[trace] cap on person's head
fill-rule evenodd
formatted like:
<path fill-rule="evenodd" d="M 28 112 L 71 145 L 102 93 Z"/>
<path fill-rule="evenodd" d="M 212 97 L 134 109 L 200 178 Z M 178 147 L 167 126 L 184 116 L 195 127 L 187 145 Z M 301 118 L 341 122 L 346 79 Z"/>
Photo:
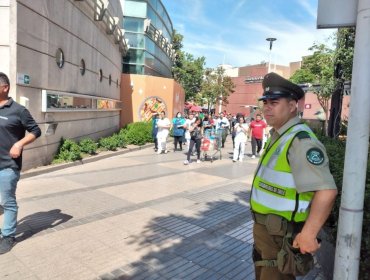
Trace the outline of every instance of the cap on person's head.
<path fill-rule="evenodd" d="M 271 72 L 264 76 L 262 84 L 264 91 L 263 96 L 258 101 L 270 99 L 287 98 L 292 98 L 296 100 L 300 99 L 304 96 L 304 92 L 301 87 L 282 77 L 275 73 Z"/>

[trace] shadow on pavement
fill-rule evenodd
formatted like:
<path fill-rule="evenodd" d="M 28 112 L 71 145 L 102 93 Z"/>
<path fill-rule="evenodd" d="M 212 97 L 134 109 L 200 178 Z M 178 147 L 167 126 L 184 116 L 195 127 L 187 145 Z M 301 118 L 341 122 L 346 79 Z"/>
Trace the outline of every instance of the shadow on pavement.
<path fill-rule="evenodd" d="M 234 201 L 219 200 L 211 202 L 206 202 L 213 193 L 209 192 L 194 194 L 187 198 L 198 202 L 188 210 L 200 210 L 197 214 L 193 213 L 191 217 L 183 215 L 172 215 L 155 218 L 150 222 L 142 233 L 132 237 L 126 242 L 139 244 L 140 247 L 152 251 L 139 261 L 117 269 L 107 274 L 101 275 L 99 279 L 128 279 L 132 280 L 145 279 L 179 279 L 183 280 L 190 279 L 231 279 L 236 280 L 241 279 L 254 280 L 254 270 L 251 258 L 253 240 L 252 231 L 253 222 L 250 215 L 249 206 L 249 191 L 243 191 L 235 193 L 228 192 L 227 195 L 235 197 Z"/>
<path fill-rule="evenodd" d="M 74 217 L 67 214 L 62 213 L 60 209 L 53 209 L 53 210 L 42 212 L 38 212 L 27 216 L 18 221 L 17 232 L 17 242 L 21 242 L 29 238 L 38 233 L 55 227 L 68 221 Z"/>

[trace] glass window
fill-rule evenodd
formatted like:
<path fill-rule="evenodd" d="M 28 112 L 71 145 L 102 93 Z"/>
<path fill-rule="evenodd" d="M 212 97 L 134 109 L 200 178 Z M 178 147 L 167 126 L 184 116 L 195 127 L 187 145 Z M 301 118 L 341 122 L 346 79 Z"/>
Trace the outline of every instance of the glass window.
<path fill-rule="evenodd" d="M 149 0 L 148 2 L 152 5 L 153 9 L 157 9 L 157 5 L 158 1 L 156 0 Z"/>
<path fill-rule="evenodd" d="M 57 65 L 59 68 L 62 68 L 64 64 L 64 54 L 62 50 L 63 49 L 58 48 L 56 52 L 56 53 L 55 57 Z"/>
<path fill-rule="evenodd" d="M 149 38 L 146 38 L 145 43 L 146 44 L 145 49 L 149 52 L 153 54 L 155 53 L 155 50 L 156 46 L 154 42 Z"/>
<path fill-rule="evenodd" d="M 144 64 L 144 50 L 136 50 L 132 49 L 131 51 L 130 49 L 130 58 L 129 63 L 134 64 Z"/>
<path fill-rule="evenodd" d="M 152 8 L 148 8 L 148 12 L 147 15 L 150 20 L 151 18 L 151 24 L 156 27 L 157 25 L 157 16 L 153 9 Z"/>
<path fill-rule="evenodd" d="M 123 23 L 123 27 L 126 31 L 139 32 L 144 32 L 144 20 L 140 18 L 124 17 Z"/>
<path fill-rule="evenodd" d="M 147 12 L 147 3 L 145 2 L 130 1 L 126 1 L 124 5 L 124 15 L 126 16 L 137 17 L 146 18 Z"/>
<path fill-rule="evenodd" d="M 145 46 L 145 38 L 144 34 L 132 33 L 126 33 L 125 36 L 127 40 L 128 38 L 128 44 L 133 48 L 144 48 Z"/>
<path fill-rule="evenodd" d="M 82 110 L 87 111 L 108 109 L 113 110 L 121 108 L 121 102 L 117 100 L 109 99 L 101 97 L 87 96 L 69 93 L 50 91 L 42 90 L 42 112 L 65 111 Z"/>

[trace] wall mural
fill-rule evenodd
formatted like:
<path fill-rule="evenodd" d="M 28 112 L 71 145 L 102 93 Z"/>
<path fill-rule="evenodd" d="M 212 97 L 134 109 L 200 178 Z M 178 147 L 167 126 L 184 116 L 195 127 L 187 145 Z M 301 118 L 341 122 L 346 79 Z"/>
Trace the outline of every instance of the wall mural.
<path fill-rule="evenodd" d="M 159 113 L 163 111 L 167 112 L 165 103 L 161 98 L 157 97 L 148 97 L 148 98 L 144 100 L 144 101 L 140 107 L 139 112 L 139 117 L 141 121 L 150 121 L 155 113 Z"/>

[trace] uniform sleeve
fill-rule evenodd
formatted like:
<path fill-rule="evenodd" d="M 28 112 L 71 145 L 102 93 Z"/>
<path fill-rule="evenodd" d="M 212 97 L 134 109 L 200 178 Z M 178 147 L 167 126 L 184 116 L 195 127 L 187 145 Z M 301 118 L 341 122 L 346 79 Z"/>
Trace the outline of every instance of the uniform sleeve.
<path fill-rule="evenodd" d="M 21 114 L 21 120 L 22 124 L 26 130 L 30 133 L 34 134 L 37 139 L 40 135 L 41 137 L 41 131 L 39 127 L 29 112 L 25 107 Z"/>
<path fill-rule="evenodd" d="M 291 169 L 296 185 L 298 193 L 330 189 L 336 189 L 336 186 L 333 177 L 330 172 L 329 167 L 329 162 L 324 145 L 317 140 L 309 138 L 301 139 L 295 138 L 288 152 L 288 159 L 290 163 Z"/>

